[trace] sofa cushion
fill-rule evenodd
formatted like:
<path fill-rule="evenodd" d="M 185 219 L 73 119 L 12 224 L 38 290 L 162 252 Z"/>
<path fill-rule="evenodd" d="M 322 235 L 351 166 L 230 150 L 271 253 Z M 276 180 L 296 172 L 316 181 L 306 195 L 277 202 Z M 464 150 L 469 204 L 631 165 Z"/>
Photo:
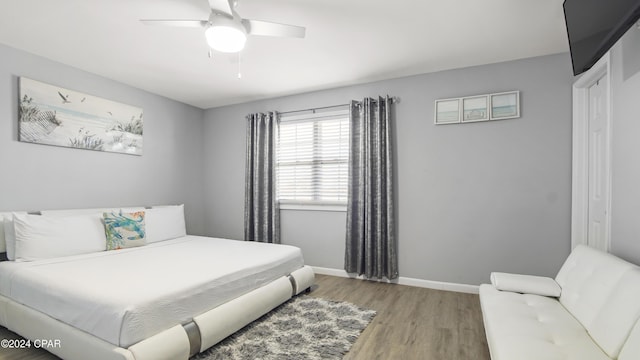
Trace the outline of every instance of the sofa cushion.
<path fill-rule="evenodd" d="M 561 289 L 556 280 L 546 277 L 506 273 L 496 272 L 492 272 L 490 277 L 492 285 L 498 290 L 554 297 L 559 297 L 561 293 Z"/>
<path fill-rule="evenodd" d="M 588 332 L 597 344 L 612 358 L 617 358 L 620 351 L 640 315 L 640 269 L 634 268 L 625 273 L 593 321 L 587 328 Z"/>
<path fill-rule="evenodd" d="M 560 302 L 584 327 L 589 329 L 607 300 L 613 292 L 617 284 L 625 273 L 636 266 L 614 256 L 580 244 L 572 252 L 563 265 L 556 277 L 556 281 L 562 288 Z"/>
<path fill-rule="evenodd" d="M 619 355 L 618 360 L 635 360 L 640 359 L 640 320 L 636 322 L 636 323 L 625 343 Z"/>
<path fill-rule="evenodd" d="M 555 360 L 609 360 L 608 356 L 596 345 L 582 325 L 555 299 L 542 296 L 500 291 L 487 284 L 482 284 L 480 288 L 480 298 L 485 327 L 492 360 Z"/>

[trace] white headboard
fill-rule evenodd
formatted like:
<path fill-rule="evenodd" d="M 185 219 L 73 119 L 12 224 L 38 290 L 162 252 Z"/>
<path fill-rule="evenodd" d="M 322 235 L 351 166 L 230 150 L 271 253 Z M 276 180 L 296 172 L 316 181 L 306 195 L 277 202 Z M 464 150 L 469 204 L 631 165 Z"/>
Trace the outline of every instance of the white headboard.
<path fill-rule="evenodd" d="M 82 209 L 76 209 L 54 210 L 44 210 L 40 211 L 40 215 L 53 216 L 64 216 L 85 215 L 99 213 L 101 214 L 105 212 L 118 212 L 121 210 L 124 212 L 144 211 L 146 207 L 127 207 L 125 208 L 104 208 Z"/>

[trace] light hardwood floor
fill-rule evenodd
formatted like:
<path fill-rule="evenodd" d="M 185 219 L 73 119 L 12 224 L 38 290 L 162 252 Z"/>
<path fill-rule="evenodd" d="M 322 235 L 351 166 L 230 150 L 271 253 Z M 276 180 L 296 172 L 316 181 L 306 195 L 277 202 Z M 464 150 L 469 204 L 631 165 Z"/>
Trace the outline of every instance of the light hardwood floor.
<path fill-rule="evenodd" d="M 377 311 L 377 315 L 361 335 L 344 359 L 368 359 L 465 360 L 490 360 L 482 319 L 478 295 L 459 293 L 353 279 L 316 275 L 317 286 L 309 295 L 318 297 L 348 302 Z"/>
<path fill-rule="evenodd" d="M 361 335 L 350 351 L 343 359 L 348 360 L 359 359 L 446 360 L 490 360 L 482 320 L 478 295 L 449 292 L 399 285 L 320 275 L 316 275 L 316 285 L 309 295 L 322 298 L 348 302 L 377 311 L 377 315 Z M 20 350 L 0 349 L 0 360 L 50 360 L 58 358 L 43 350 Z M 0 339 L 13 339 L 21 337 L 0 326 Z"/>

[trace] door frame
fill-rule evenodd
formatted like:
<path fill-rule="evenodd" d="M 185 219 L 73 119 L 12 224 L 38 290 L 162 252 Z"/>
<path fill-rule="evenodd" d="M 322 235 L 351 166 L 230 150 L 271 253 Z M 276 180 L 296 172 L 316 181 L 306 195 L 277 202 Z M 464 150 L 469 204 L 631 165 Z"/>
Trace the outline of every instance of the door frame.
<path fill-rule="evenodd" d="M 611 140 L 612 122 L 611 109 L 612 101 L 610 82 L 610 54 L 608 51 L 594 66 L 575 81 L 572 88 L 573 100 L 572 165 L 572 200 L 571 223 L 571 245 L 572 249 L 581 244 L 588 244 L 588 235 L 589 175 L 588 171 L 589 151 L 589 88 L 606 74 L 605 94 L 607 103 L 607 137 L 605 141 L 605 155 L 608 160 L 608 187 L 606 191 L 607 200 L 606 205 L 606 215 L 607 223 L 605 231 L 606 249 L 600 249 L 609 252 L 611 240 L 611 172 Z"/>

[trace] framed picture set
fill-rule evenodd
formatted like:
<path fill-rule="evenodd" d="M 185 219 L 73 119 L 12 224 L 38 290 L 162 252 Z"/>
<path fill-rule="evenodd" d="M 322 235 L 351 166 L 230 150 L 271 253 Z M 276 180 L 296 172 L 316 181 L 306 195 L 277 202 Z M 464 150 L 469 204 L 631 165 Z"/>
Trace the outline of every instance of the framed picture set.
<path fill-rule="evenodd" d="M 451 124 L 460 122 L 460 107 L 461 99 L 457 98 L 453 99 L 444 99 L 435 101 L 435 105 L 434 124 Z"/>
<path fill-rule="evenodd" d="M 497 93 L 476 95 L 456 98 L 442 99 L 435 100 L 434 125 L 478 122 L 516 118 L 520 117 L 520 91 L 510 91 Z"/>
<path fill-rule="evenodd" d="M 490 94 L 491 110 L 491 115 L 490 119 L 493 120 L 516 118 L 520 117 L 519 91 L 513 91 L 509 92 Z"/>
<path fill-rule="evenodd" d="M 485 94 L 484 96 L 466 97 L 462 98 L 463 108 L 463 115 L 462 122 L 485 121 L 489 119 L 488 102 L 488 98 Z"/>

